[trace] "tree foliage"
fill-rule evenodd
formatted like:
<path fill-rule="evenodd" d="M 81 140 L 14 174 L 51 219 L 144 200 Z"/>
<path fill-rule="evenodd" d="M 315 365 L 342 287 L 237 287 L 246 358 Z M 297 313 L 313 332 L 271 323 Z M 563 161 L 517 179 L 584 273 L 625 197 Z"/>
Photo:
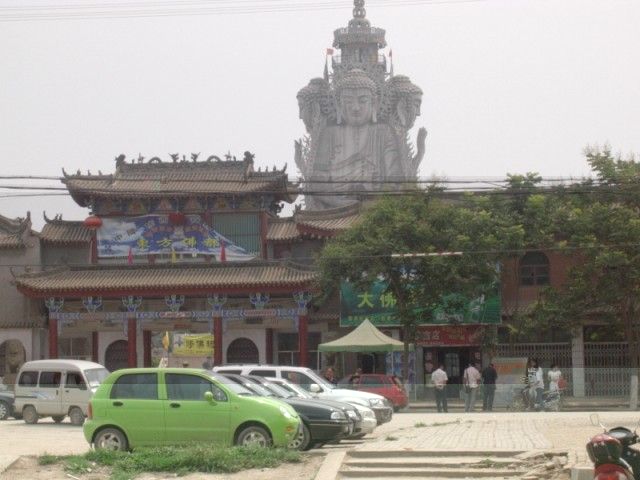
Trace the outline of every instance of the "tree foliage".
<path fill-rule="evenodd" d="M 366 288 L 378 279 L 386 281 L 397 302 L 397 314 L 403 329 L 406 355 L 408 344 L 414 341 L 417 325 L 422 321 L 429 321 L 434 307 L 442 303 L 443 296 L 454 293 L 460 294 L 457 298 L 469 298 L 483 294 L 496 278 L 497 251 L 521 244 L 521 230 L 503 221 L 502 217 L 493 215 L 487 202 L 469 196 L 453 202 L 437 198 L 437 192 L 429 191 L 407 196 L 383 198 L 366 211 L 361 222 L 327 243 L 319 258 L 321 290 L 328 296 L 344 278 Z M 419 258 L 396 258 L 391 254 L 438 253 L 442 252 L 464 252 L 458 256 L 431 256 Z M 454 311 L 460 307 L 454 300 L 445 307 Z M 405 358 L 403 376 L 407 375 Z"/>

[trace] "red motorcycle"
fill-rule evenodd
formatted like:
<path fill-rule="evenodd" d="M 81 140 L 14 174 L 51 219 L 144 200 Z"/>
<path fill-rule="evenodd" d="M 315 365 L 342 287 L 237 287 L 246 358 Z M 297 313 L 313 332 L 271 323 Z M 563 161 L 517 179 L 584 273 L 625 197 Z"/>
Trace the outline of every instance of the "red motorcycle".
<path fill-rule="evenodd" d="M 586 446 L 589 457 L 594 464 L 594 480 L 640 480 L 640 453 L 629 447 L 639 442 L 638 434 L 625 427 L 617 427 L 610 429 L 599 423 L 598 416 L 594 415 L 591 423 L 598 423 L 605 431 L 593 437 Z"/>

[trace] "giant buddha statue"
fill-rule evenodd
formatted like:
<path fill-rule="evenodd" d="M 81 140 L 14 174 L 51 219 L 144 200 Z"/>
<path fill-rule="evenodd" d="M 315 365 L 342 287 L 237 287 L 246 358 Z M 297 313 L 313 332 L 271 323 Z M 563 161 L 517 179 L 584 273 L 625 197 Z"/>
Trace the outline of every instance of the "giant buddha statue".
<path fill-rule="evenodd" d="M 423 158 L 427 130 L 419 129 L 417 152 L 409 142 L 409 132 L 420 112 L 423 91 L 404 76 L 393 76 L 393 69 L 387 70 L 386 57 L 377 52 L 386 46 L 385 31 L 371 26 L 367 19 L 363 0 L 354 0 L 354 17 L 346 28 L 337 29 L 334 34 L 334 45 L 342 54 L 332 57 L 332 74 L 326 69 L 324 78 L 316 78 L 298 92 L 298 104 L 307 135 L 295 143 L 295 160 L 305 183 L 305 208 L 314 210 L 336 208 L 373 195 L 402 188 L 409 182 L 416 180 L 419 166 Z"/>

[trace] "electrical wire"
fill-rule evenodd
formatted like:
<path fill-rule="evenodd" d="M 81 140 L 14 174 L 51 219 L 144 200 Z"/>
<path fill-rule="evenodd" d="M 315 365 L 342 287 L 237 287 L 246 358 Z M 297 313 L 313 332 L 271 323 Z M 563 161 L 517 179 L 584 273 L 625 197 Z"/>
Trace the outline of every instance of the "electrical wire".
<path fill-rule="evenodd" d="M 194 1 L 184 2 L 125 3 L 113 3 L 81 5 L 64 4 L 56 6 L 36 6 L 4 7 L 0 8 L 0 22 L 51 20 L 96 19 L 167 17 L 202 15 L 225 15 L 310 12 L 351 8 L 342 1 L 330 1 L 307 3 L 300 2 L 294 3 L 289 1 L 285 3 L 256 3 L 252 4 L 236 2 L 225 2 L 228 4 L 211 7 L 210 3 Z M 371 2 L 370 7 L 389 7 L 431 5 L 481 3 L 490 0 L 381 0 L 377 2 Z"/>

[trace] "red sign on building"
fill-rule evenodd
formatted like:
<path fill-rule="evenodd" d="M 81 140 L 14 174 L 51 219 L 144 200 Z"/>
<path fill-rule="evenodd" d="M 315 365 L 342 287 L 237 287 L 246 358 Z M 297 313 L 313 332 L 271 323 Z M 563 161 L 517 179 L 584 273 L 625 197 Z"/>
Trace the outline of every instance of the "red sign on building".
<path fill-rule="evenodd" d="M 416 344 L 420 346 L 462 346 L 479 345 L 481 332 L 479 326 L 475 325 L 461 325 L 459 326 L 427 326 L 419 327 L 416 336 Z"/>

